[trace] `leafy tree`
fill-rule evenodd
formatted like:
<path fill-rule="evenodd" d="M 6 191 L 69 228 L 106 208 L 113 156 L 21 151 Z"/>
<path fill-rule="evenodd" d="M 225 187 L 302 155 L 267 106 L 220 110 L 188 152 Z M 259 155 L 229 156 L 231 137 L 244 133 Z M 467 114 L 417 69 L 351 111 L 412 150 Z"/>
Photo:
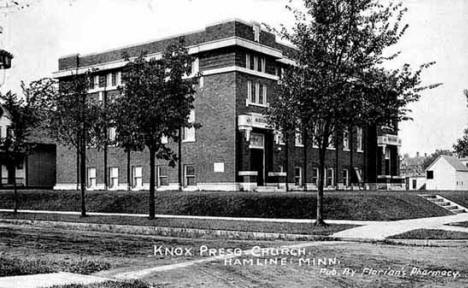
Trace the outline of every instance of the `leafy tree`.
<path fill-rule="evenodd" d="M 169 165 L 174 166 L 177 159 L 176 154 L 161 141 L 164 136 L 177 142 L 181 136 L 179 132 L 180 127 L 190 127 L 194 124 L 188 122 L 190 111 L 194 108 L 193 104 L 195 91 L 194 86 L 197 82 L 196 77 L 185 77 L 191 73 L 191 66 L 194 59 L 188 53 L 181 38 L 179 42 L 168 45 L 163 54 L 161 59 L 147 59 L 144 54 L 129 62 L 124 69 L 122 77 L 124 83 L 122 96 L 117 98 L 115 103 L 118 114 L 115 120 L 118 142 L 123 142 L 127 139 L 132 139 L 131 143 L 146 147 L 149 151 L 150 165 L 149 218 L 153 220 L 155 213 L 155 158 L 162 159 L 169 161 Z"/>
<path fill-rule="evenodd" d="M 18 191 L 17 187 L 16 170 L 17 165 L 23 162 L 26 156 L 34 149 L 34 145 L 30 140 L 40 126 L 44 115 L 43 110 L 43 100 L 54 90 L 53 83 L 44 78 L 43 80 L 35 81 L 28 86 L 23 83 L 21 85 L 23 91 L 24 97 L 19 97 L 10 91 L 5 94 L 0 94 L 0 100 L 2 103 L 2 112 L 4 117 L 9 118 L 10 123 L 6 128 L 6 135 L 0 138 L 0 146 L 6 161 L 9 175 L 12 180 L 14 189 L 14 197 L 15 201 L 14 212 L 17 213 L 19 206 Z"/>
<path fill-rule="evenodd" d="M 452 156 L 453 154 L 453 152 L 449 150 L 443 149 L 437 149 L 435 152 L 425 158 L 422 164 L 422 166 L 424 170 L 428 168 L 432 163 L 435 159 L 442 155 Z"/>
<path fill-rule="evenodd" d="M 86 217 L 85 195 L 86 189 L 86 150 L 90 145 L 94 145 L 95 140 L 97 137 L 95 125 L 99 123 L 100 109 L 99 103 L 94 99 L 88 96 L 89 78 L 89 73 L 83 74 L 75 74 L 66 79 L 62 80 L 59 85 L 59 91 L 49 99 L 48 106 L 48 112 L 46 126 L 50 136 L 59 143 L 68 147 L 76 149 L 79 165 L 79 172 L 81 196 L 81 216 Z"/>
<path fill-rule="evenodd" d="M 288 187 L 289 167 L 289 152 L 292 135 L 294 138 L 296 131 L 296 127 L 298 126 L 297 113 L 296 109 L 298 105 L 295 103 L 296 99 L 295 95 L 297 87 L 296 83 L 285 83 L 280 79 L 278 87 L 278 96 L 271 101 L 269 110 L 267 112 L 267 118 L 272 127 L 281 133 L 285 144 L 284 155 L 284 161 L 283 166 L 285 167 L 286 177 L 286 191 L 290 190 Z M 294 78 L 285 76 L 283 77 L 284 81 L 291 81 L 295 80 Z M 290 70 L 285 70 L 284 73 L 291 73 Z"/>
<path fill-rule="evenodd" d="M 289 75 L 293 80 L 284 83 L 300 83 L 300 91 L 296 94 L 300 121 L 305 135 L 310 135 L 313 143 L 318 147 L 320 176 L 318 181 L 316 225 L 323 225 L 323 195 L 326 149 L 340 131 L 352 124 L 368 124 L 377 119 L 381 122 L 392 122 L 389 120 L 406 120 L 409 110 L 404 107 L 409 103 L 418 100 L 420 90 L 434 87 L 419 87 L 421 71 L 432 64 L 423 65 L 416 72 L 412 72 L 408 64 L 400 70 L 387 70 L 380 68 L 384 62 L 395 58 L 398 54 L 384 55 L 384 50 L 397 43 L 407 29 L 407 25 L 402 25 L 401 21 L 406 10 L 401 3 L 385 5 L 376 0 L 334 0 L 328 1 L 304 0 L 305 12 L 289 8 L 295 13 L 296 21 L 291 32 L 283 27 L 281 35 L 296 46 L 298 52 L 294 59 L 297 65 Z"/>
<path fill-rule="evenodd" d="M 468 155 L 468 129 L 466 129 L 465 128 L 463 137 L 457 140 L 457 141 L 453 146 L 454 151 L 458 156 L 459 157 L 467 157 Z"/>

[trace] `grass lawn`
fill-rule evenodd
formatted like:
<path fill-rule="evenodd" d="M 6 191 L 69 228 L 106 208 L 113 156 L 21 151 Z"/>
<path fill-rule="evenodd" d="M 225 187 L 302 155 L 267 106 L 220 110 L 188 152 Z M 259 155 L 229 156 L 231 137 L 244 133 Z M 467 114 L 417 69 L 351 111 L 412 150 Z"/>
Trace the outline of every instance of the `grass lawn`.
<path fill-rule="evenodd" d="M 156 212 L 162 214 L 212 216 L 251 217 L 268 218 L 285 218 L 314 219 L 316 211 L 316 196 L 315 192 L 273 193 L 222 192 L 168 192 L 156 192 Z M 407 219 L 451 215 L 448 211 L 418 196 L 416 192 L 380 191 L 342 191 L 338 192 L 324 192 L 324 216 L 329 219 L 368 220 L 378 221 Z M 87 193 L 87 203 L 88 211 L 101 212 L 147 213 L 148 207 L 148 191 L 132 192 L 122 191 L 116 192 L 112 191 L 106 192 L 94 191 Z M 80 199 L 79 191 L 22 190 L 20 194 L 20 209 L 74 211 L 79 211 Z M 12 209 L 13 205 L 13 191 L 0 191 L 0 208 Z"/>
<path fill-rule="evenodd" d="M 51 273 L 60 271 L 84 274 L 89 274 L 110 268 L 110 264 L 105 262 L 89 260 L 90 259 L 81 259 L 75 260 L 73 259 L 58 261 L 51 259 L 31 259 L 12 256 L 0 255 L 0 277 L 10 276 L 25 275 L 43 273 Z"/>
<path fill-rule="evenodd" d="M 146 226 L 201 229 L 216 230 L 224 230 L 248 232 L 259 232 L 276 233 L 295 234 L 318 235 L 326 236 L 344 230 L 356 227 L 356 225 L 330 225 L 326 227 L 317 227 L 312 224 L 298 223 L 277 223 L 253 221 L 210 220 L 194 219 L 166 218 L 160 218 L 152 220 L 142 217 L 97 216 L 81 217 L 77 215 L 46 214 L 34 213 L 20 213 L 16 215 L 12 213 L 0 213 L 0 219 L 25 219 L 30 220 L 53 221 L 106 224 Z"/>
<path fill-rule="evenodd" d="M 390 237 L 390 238 L 395 239 L 418 239 L 423 240 L 427 239 L 444 240 L 461 240 L 468 239 L 468 233 L 461 232 L 455 231 L 450 231 L 434 229 L 417 229 L 414 230 Z"/>
<path fill-rule="evenodd" d="M 468 228 L 468 221 L 464 222 L 461 222 L 451 223 L 447 225 L 457 226 L 466 227 Z"/>

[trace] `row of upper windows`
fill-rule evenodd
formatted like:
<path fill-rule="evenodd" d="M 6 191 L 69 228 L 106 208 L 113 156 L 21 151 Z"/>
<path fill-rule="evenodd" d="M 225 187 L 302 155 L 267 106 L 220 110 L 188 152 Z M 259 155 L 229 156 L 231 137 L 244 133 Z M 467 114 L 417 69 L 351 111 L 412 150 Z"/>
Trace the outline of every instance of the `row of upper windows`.
<path fill-rule="evenodd" d="M 94 90 L 98 88 L 109 88 L 114 89 L 118 86 L 121 85 L 121 72 L 119 71 L 115 71 L 109 73 L 98 75 L 94 75 L 90 77 L 89 82 L 89 88 L 90 90 Z"/>
<path fill-rule="evenodd" d="M 266 58 L 262 56 L 253 55 L 249 53 L 246 53 L 245 56 L 245 68 L 256 71 L 266 73 Z"/>
<path fill-rule="evenodd" d="M 195 128 L 193 127 L 187 128 L 189 127 L 184 127 L 184 129 L 182 129 L 182 142 L 195 142 Z M 117 136 L 116 128 L 114 127 L 109 127 L 107 133 L 108 141 L 113 144 L 116 140 Z M 191 110 L 189 117 L 189 123 L 195 123 L 195 110 Z M 168 138 L 163 136 L 161 139 L 161 143 L 163 144 L 167 144 L 168 142 Z"/>
<path fill-rule="evenodd" d="M 324 179 L 324 187 L 330 187 L 335 185 L 335 168 L 326 168 L 325 171 L 323 181 Z M 296 166 L 294 172 L 295 170 L 295 186 L 303 186 L 303 180 L 302 167 Z M 350 186 L 350 173 L 349 169 L 342 169 L 341 179 L 341 183 L 345 186 Z M 312 171 L 312 184 L 318 186 L 318 182 L 320 173 L 319 168 L 313 166 Z M 359 181 L 362 176 L 362 170 L 355 166 L 354 171 Z"/>
<path fill-rule="evenodd" d="M 363 142 L 363 129 L 360 127 L 356 127 L 356 135 L 357 143 L 356 152 L 363 152 L 364 143 Z M 343 151 L 350 151 L 350 139 L 349 135 L 350 135 L 348 130 L 343 132 Z M 304 146 L 302 137 L 302 133 L 298 132 L 295 133 L 295 146 L 300 147 Z M 276 134 L 276 143 L 281 145 L 285 145 L 282 133 L 278 131 Z M 335 149 L 335 143 L 330 135 L 329 144 L 327 149 Z M 313 147 L 318 149 L 317 141 L 313 140 Z"/>

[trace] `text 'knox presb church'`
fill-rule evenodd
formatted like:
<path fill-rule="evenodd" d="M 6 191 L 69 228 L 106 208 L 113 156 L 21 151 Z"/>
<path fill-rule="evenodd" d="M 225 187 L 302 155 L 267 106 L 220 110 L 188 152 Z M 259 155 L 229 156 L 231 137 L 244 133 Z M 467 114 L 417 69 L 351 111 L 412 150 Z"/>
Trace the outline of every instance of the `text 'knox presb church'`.
<path fill-rule="evenodd" d="M 185 129 L 181 146 L 183 181 L 184 190 L 218 190 L 239 191 L 243 190 L 268 191 L 277 189 L 287 180 L 293 190 L 303 186 L 302 168 L 304 147 L 299 132 L 289 148 L 289 175 L 285 175 L 284 159 L 285 147 L 280 133 L 269 128 L 264 114 L 272 98 L 276 97 L 276 88 L 282 68 L 293 62 L 285 56 L 292 48 L 276 41 L 275 35 L 264 30 L 258 24 L 235 20 L 209 25 L 203 30 L 183 35 L 189 52 L 196 58 L 193 69 L 201 75 L 190 120 L 202 124 L 200 129 Z M 388 186 L 400 183 L 398 150 L 401 142 L 394 130 L 377 127 L 355 127 L 350 131 L 345 131 L 338 142 L 327 148 L 325 182 L 326 187 L 338 187 L 344 189 L 352 184 L 364 187 Z M 92 69 L 96 70 L 89 92 L 91 96 L 101 100 L 105 97 L 114 96 L 119 93 L 117 88 L 121 83 L 121 69 L 126 63 L 122 56 L 125 51 L 131 57 L 147 52 L 149 57 L 160 54 L 169 42 L 178 40 L 179 36 L 88 55 L 71 55 L 59 59 L 59 70 L 54 76 L 60 80 L 65 80 L 75 72 L 84 73 Z M 121 147 L 108 147 L 107 165 L 104 164 L 103 152 L 89 148 L 87 164 L 87 185 L 90 190 L 104 189 L 104 178 L 106 174 L 109 189 L 126 190 L 129 184 L 132 190 L 149 189 L 149 155 L 147 151 L 131 153 L 130 184 L 127 180 L 127 155 Z M 76 189 L 76 152 L 65 147 L 57 146 L 57 180 L 56 189 Z M 179 188 L 178 167 L 171 168 L 164 160 L 156 160 L 156 179 L 158 190 L 174 190 Z M 313 190 L 318 182 L 318 150 L 310 146 L 307 161 L 307 187 Z M 115 137 L 115 130 L 109 129 L 109 138 Z M 168 144 L 178 152 L 177 142 Z"/>

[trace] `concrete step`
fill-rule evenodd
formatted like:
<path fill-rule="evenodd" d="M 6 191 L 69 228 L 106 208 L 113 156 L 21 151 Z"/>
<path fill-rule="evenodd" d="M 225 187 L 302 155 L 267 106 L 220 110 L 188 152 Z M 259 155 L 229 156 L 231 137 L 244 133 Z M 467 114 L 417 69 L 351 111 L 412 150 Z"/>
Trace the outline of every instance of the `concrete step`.
<path fill-rule="evenodd" d="M 440 203 L 439 206 L 441 206 L 445 208 L 445 207 L 450 206 L 451 206 L 451 203 L 447 202 L 442 202 L 444 203 Z"/>
<path fill-rule="evenodd" d="M 443 207 L 449 210 L 456 210 L 460 208 L 457 206 L 445 206 L 447 207 Z"/>

